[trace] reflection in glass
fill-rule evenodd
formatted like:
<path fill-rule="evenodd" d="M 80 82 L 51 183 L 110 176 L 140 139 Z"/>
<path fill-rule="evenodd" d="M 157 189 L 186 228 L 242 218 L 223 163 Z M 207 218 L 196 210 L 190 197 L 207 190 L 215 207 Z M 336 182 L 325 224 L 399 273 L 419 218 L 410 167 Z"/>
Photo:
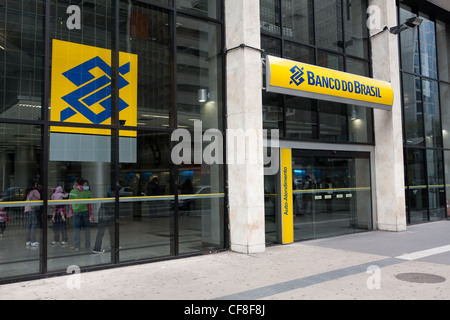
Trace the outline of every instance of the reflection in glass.
<path fill-rule="evenodd" d="M 446 203 L 445 202 L 444 174 L 443 154 L 441 150 L 426 150 L 427 162 L 428 188 L 429 219 L 430 221 L 443 219 L 445 216 Z"/>
<path fill-rule="evenodd" d="M 363 76 L 368 77 L 370 76 L 369 71 L 369 63 L 364 61 L 361 61 L 356 59 L 348 58 L 347 56 L 346 61 L 346 72 L 354 74 Z"/>
<path fill-rule="evenodd" d="M 173 97 L 173 61 L 171 31 L 169 25 L 169 15 L 161 9 L 152 9 L 142 4 L 128 5 L 128 2 L 121 1 L 121 14 L 120 45 L 121 51 L 137 55 L 138 62 L 137 115 L 137 126 L 159 128 L 174 126 Z M 126 121 L 123 125 L 129 125 Z"/>
<path fill-rule="evenodd" d="M 222 49 L 220 26 L 211 22 L 206 22 L 178 15 L 177 20 L 177 90 L 178 126 L 181 128 L 189 128 L 193 129 L 195 120 L 201 120 L 203 129 L 215 128 L 222 129 L 222 90 L 221 57 L 220 53 Z M 199 92 L 206 91 L 206 101 L 199 98 Z"/>
<path fill-rule="evenodd" d="M 442 83 L 440 85 L 440 94 L 441 110 L 442 130 L 443 142 L 444 148 L 450 148 L 450 85 Z"/>
<path fill-rule="evenodd" d="M 290 96 L 286 96 L 286 134 L 288 138 L 307 139 L 305 140 L 317 139 L 318 135 L 317 130 L 317 108 L 314 100 Z"/>
<path fill-rule="evenodd" d="M 305 155 L 301 157 L 298 151 L 294 150 L 293 165 L 294 232 L 294 241 L 332 236 L 372 229 L 371 208 L 370 165 L 369 159 L 349 156 L 344 154 L 337 156 L 322 155 L 312 156 L 305 156 L 307 151 L 302 151 Z"/>
<path fill-rule="evenodd" d="M 432 78 L 437 78 L 437 68 L 436 47 L 436 43 L 435 24 L 421 14 L 423 21 L 419 26 L 420 42 L 420 51 L 421 71 L 422 75 Z"/>
<path fill-rule="evenodd" d="M 203 16 L 212 18 L 219 19 L 221 15 L 221 0 L 198 0 L 194 1 L 190 0 L 176 0 L 177 8 L 187 12 Z M 171 1 L 165 0 L 166 3 Z"/>
<path fill-rule="evenodd" d="M 280 4 L 280 0 L 262 0 L 260 3 L 260 18 L 261 30 L 265 32 L 271 33 L 280 36 L 281 34 L 281 27 Z"/>
<path fill-rule="evenodd" d="M 312 0 L 284 0 L 282 3 L 283 31 L 284 37 L 299 42 L 310 44 L 314 44 L 313 17 L 313 5 Z"/>
<path fill-rule="evenodd" d="M 283 56 L 284 58 L 292 60 L 310 64 L 315 64 L 314 49 L 305 46 L 299 45 L 285 41 L 284 45 L 284 49 Z"/>
<path fill-rule="evenodd" d="M 1 27 L 0 48 L 0 118 L 11 118 L 33 120 L 42 119 L 42 98 L 44 75 L 44 11 L 44 1 L 34 1 L 32 6 L 30 3 L 7 0 L 2 2 L 0 9 L 0 23 Z"/>
<path fill-rule="evenodd" d="M 424 80 L 422 81 L 423 95 L 423 105 L 424 121 L 426 144 L 427 147 L 442 147 L 442 134 L 440 120 L 439 95 L 438 88 L 438 84 L 436 81 Z"/>
<path fill-rule="evenodd" d="M 438 50 L 439 76 L 440 80 L 450 82 L 450 67 L 449 69 L 450 61 L 450 25 L 442 21 L 438 20 L 436 22 L 437 52 Z"/>
<path fill-rule="evenodd" d="M 316 46 L 342 52 L 343 50 L 343 42 L 342 19 L 342 9 L 341 0 L 321 0 L 317 1 L 314 1 L 315 20 L 315 24 Z"/>
<path fill-rule="evenodd" d="M 1 277 L 5 278 L 20 275 L 34 274 L 39 272 L 39 262 L 41 250 L 42 238 L 43 211 L 42 202 L 43 183 L 42 178 L 42 139 L 40 126 L 10 124 L 2 123 L 0 127 L 0 180 L 1 184 L 0 191 L 0 254 L 2 258 L 0 266 Z M 27 195 L 29 188 L 34 189 L 32 193 L 38 193 L 41 199 L 28 204 Z M 30 192 L 28 199 L 32 200 Z"/>
<path fill-rule="evenodd" d="M 279 242 L 279 234 L 277 225 L 278 221 L 277 217 L 279 211 L 278 207 L 277 192 L 277 182 L 279 178 L 279 173 L 271 175 L 264 175 L 264 203 L 265 225 L 265 234 L 266 244 L 273 244 Z"/>
<path fill-rule="evenodd" d="M 280 129 L 280 135 L 282 135 L 283 129 L 283 117 L 282 100 L 282 96 L 277 94 L 269 93 L 263 91 L 262 96 L 263 124 L 263 129 L 268 129 L 269 132 L 271 128 L 272 129 Z"/>
<path fill-rule="evenodd" d="M 411 28 L 413 29 L 406 30 L 400 33 L 401 61 L 401 66 L 403 70 L 409 72 L 418 74 L 420 73 L 419 56 L 419 49 L 418 28 Z M 410 18 L 417 16 L 411 12 L 411 8 L 402 4 L 400 4 L 399 8 L 400 12 L 399 17 L 399 21 L 405 21 Z"/>
<path fill-rule="evenodd" d="M 348 105 L 325 101 L 319 101 L 320 119 L 320 139 L 324 141 L 344 142 L 348 140 L 347 133 Z"/>
<path fill-rule="evenodd" d="M 406 144 L 411 145 L 424 145 L 423 121 L 422 117 L 423 113 L 423 107 L 421 87 L 422 86 L 420 78 L 403 73 L 402 75 L 403 95 L 404 117 L 405 134 Z"/>
<path fill-rule="evenodd" d="M 362 58 L 368 59 L 368 28 L 366 27 L 367 15 L 366 11 L 367 7 L 365 0 L 344 0 L 344 16 L 345 38 L 346 53 Z"/>
<path fill-rule="evenodd" d="M 318 61 L 317 65 L 322 67 L 336 70 L 340 71 L 344 71 L 344 60 L 343 56 L 337 54 L 333 54 L 323 51 L 318 50 Z"/>
<path fill-rule="evenodd" d="M 407 203 L 409 215 L 408 222 L 412 224 L 429 220 L 428 219 L 428 201 L 427 182 L 426 180 L 424 150 L 416 149 L 407 149 L 406 153 L 407 163 L 406 169 L 407 183 Z"/>
<path fill-rule="evenodd" d="M 224 203 L 223 168 L 222 164 L 194 164 L 193 160 L 190 164 L 184 164 L 178 171 L 178 201 L 177 205 L 178 209 L 179 243 L 179 254 L 186 254 L 220 249 L 223 245 L 224 237 L 223 231 Z M 204 143 L 203 150 L 205 153 L 208 143 Z M 192 149 L 191 156 L 194 157 L 194 149 Z"/>

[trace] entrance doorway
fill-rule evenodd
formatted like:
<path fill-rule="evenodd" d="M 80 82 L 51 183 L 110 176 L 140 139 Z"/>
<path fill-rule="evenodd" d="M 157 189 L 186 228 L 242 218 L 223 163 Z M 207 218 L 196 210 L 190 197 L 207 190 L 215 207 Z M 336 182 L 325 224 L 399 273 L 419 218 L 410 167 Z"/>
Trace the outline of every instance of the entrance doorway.
<path fill-rule="evenodd" d="M 304 150 L 292 149 L 292 158 L 293 199 L 294 221 L 294 241 L 326 237 L 371 230 L 372 226 L 372 211 L 370 165 L 369 153 Z"/>

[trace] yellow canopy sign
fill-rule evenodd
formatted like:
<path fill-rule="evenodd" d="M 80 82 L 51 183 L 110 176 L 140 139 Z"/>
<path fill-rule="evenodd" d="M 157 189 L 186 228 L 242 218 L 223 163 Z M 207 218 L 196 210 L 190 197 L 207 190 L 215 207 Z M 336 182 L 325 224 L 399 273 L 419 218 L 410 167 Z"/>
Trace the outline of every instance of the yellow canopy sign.
<path fill-rule="evenodd" d="M 266 87 L 267 92 L 271 92 L 329 101 L 356 105 L 387 110 L 391 110 L 393 102 L 393 90 L 390 83 L 356 75 L 280 58 L 271 56 L 267 56 L 266 63 L 267 67 L 266 74 Z"/>

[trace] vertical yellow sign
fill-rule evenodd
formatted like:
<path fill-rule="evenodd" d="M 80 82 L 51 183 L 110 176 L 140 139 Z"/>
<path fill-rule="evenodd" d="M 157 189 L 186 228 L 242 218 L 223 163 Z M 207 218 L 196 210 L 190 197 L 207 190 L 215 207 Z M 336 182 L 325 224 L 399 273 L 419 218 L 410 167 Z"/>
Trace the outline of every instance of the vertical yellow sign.
<path fill-rule="evenodd" d="M 292 243 L 294 238 L 293 212 L 292 169 L 292 160 L 291 149 L 280 149 L 281 162 L 280 160 L 281 166 L 280 178 L 281 190 L 281 220 L 282 244 Z"/>

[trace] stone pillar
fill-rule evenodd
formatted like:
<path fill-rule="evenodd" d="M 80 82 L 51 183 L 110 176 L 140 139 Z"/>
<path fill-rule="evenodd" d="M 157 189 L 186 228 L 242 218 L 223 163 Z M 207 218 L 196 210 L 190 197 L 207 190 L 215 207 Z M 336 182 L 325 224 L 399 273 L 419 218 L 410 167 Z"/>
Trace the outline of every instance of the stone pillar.
<path fill-rule="evenodd" d="M 260 46 L 260 19 L 259 0 L 225 0 L 225 7 L 227 62 L 227 129 L 235 132 L 239 129 L 244 131 L 247 137 L 240 137 L 231 140 L 227 133 L 227 155 L 228 171 L 229 207 L 230 250 L 245 253 L 265 252 L 264 184 L 263 152 L 256 153 L 257 161 L 247 161 L 256 154 L 245 154 L 245 161 L 235 161 L 237 142 L 241 148 L 244 142 L 246 153 L 255 146 L 262 146 L 263 141 L 262 130 L 262 70 L 261 53 L 257 50 Z M 231 164 L 232 160 L 236 164 Z"/>
<path fill-rule="evenodd" d="M 373 70 L 373 78 L 391 83 L 394 91 L 394 100 L 392 111 L 374 110 L 375 154 L 374 170 L 375 174 L 374 184 L 376 195 L 376 228 L 380 230 L 393 231 L 406 231 L 406 213 L 404 179 L 403 145 L 402 138 L 402 113 L 400 81 L 398 36 L 391 34 L 387 29 L 383 31 L 371 28 L 371 35 Z M 379 22 L 379 28 L 397 26 L 396 5 L 394 0 L 370 0 L 368 4 L 376 9 L 373 13 L 372 18 Z"/>

